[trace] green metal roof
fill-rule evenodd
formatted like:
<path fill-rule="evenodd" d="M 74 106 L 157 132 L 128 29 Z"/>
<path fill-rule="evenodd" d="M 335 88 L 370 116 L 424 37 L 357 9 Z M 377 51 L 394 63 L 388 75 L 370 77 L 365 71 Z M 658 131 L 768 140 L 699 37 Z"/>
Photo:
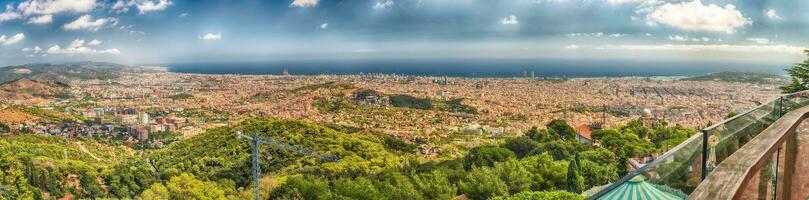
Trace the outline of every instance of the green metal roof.
<path fill-rule="evenodd" d="M 645 181 L 645 177 L 639 175 L 634 177 L 630 180 L 606 194 L 598 199 L 603 200 L 683 200 L 684 198 L 673 194 L 662 191 L 653 185 Z"/>

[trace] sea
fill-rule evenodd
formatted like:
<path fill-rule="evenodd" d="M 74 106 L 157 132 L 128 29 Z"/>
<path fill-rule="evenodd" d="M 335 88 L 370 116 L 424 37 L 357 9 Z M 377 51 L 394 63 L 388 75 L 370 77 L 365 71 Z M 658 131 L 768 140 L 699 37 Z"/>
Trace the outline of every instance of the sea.
<path fill-rule="evenodd" d="M 563 77 L 567 78 L 590 77 L 627 77 L 631 76 L 644 77 L 667 76 L 693 76 L 722 71 L 753 72 L 760 72 L 784 75 L 784 69 L 790 65 L 741 63 L 705 62 L 671 61 L 630 61 L 596 60 L 499 59 L 370 59 L 368 60 L 315 60 L 293 61 L 237 62 L 174 63 L 165 65 L 170 72 L 207 74 L 238 74 L 249 75 L 268 74 L 281 75 L 285 70 L 292 75 L 344 75 L 367 74 L 392 74 L 412 76 L 484 77 L 517 77 L 530 76 L 532 72 L 537 77 Z"/>

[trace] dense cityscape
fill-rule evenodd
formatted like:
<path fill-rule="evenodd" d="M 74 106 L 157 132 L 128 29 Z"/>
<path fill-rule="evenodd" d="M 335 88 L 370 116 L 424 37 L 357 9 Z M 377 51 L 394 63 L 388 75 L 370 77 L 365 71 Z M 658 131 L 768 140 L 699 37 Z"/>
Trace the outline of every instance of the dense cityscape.
<path fill-rule="evenodd" d="M 728 113 L 739 112 L 768 100 L 778 93 L 778 85 L 714 81 L 683 81 L 676 77 L 646 78 L 586 78 L 560 79 L 524 77 L 518 78 L 475 78 L 421 77 L 377 74 L 367 75 L 333 75 L 311 76 L 277 75 L 209 75 L 162 72 L 145 73 L 123 73 L 115 80 L 74 80 L 68 83 L 71 99 L 24 99 L 8 100 L 11 105 L 25 105 L 30 102 L 47 110 L 57 109 L 93 122 L 89 127 L 69 123 L 61 125 L 26 123 L 26 118 L 8 121 L 14 130 L 29 130 L 34 133 L 70 136 L 78 134 L 111 135 L 117 130 L 130 133 L 135 140 L 145 140 L 150 132 L 177 132 L 185 136 L 192 136 L 208 128 L 237 123 L 247 116 L 271 116 L 281 119 L 303 119 L 315 122 L 372 128 L 378 131 L 412 141 L 417 137 L 445 137 L 448 133 L 465 130 L 473 133 L 516 134 L 526 131 L 533 126 L 541 126 L 555 119 L 563 119 L 575 126 L 601 126 L 612 127 L 645 116 L 693 128 L 705 127 L 708 123 L 721 121 Z M 397 110 L 384 95 L 370 101 L 351 96 L 362 90 L 371 90 L 390 95 L 402 95 L 435 100 L 460 100 L 459 103 L 470 107 L 471 111 L 451 112 L 434 109 Z M 334 111 L 319 108 L 321 103 L 347 98 L 361 107 Z M 324 86 L 323 89 L 301 90 L 312 86 Z M 347 87 L 330 87 L 332 83 Z"/>

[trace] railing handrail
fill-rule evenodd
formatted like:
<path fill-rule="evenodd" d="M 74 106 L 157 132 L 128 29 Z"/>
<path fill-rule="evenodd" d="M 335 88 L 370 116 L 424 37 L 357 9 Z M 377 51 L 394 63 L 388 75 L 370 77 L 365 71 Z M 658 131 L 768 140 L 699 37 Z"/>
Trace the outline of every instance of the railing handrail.
<path fill-rule="evenodd" d="M 788 136 L 794 136 L 795 130 L 800 123 L 809 116 L 809 106 L 805 106 L 785 114 L 750 141 L 732 154 L 721 163 L 697 187 L 689 196 L 689 199 L 733 199 L 739 195 L 739 190 L 746 185 L 750 178 L 760 168 L 764 165 L 775 152 L 781 144 L 785 142 Z"/>
<path fill-rule="evenodd" d="M 705 131 L 709 131 L 716 128 L 717 127 L 727 123 L 752 112 L 770 103 L 780 99 L 784 97 L 793 96 L 798 93 L 802 93 L 807 91 L 798 91 L 800 92 L 796 92 L 785 94 L 781 94 L 771 99 L 745 111 L 731 117 L 723 120 L 718 123 L 712 125 L 701 130 Z"/>

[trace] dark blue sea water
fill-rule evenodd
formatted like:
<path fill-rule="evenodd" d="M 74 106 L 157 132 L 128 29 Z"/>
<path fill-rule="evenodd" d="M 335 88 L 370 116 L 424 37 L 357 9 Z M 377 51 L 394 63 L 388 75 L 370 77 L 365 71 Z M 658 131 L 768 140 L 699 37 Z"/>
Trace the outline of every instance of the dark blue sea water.
<path fill-rule="evenodd" d="M 521 77 L 525 71 L 534 71 L 536 77 L 609 77 L 632 76 L 690 76 L 722 71 L 763 72 L 778 74 L 784 74 L 783 69 L 789 65 L 731 63 L 711 62 L 654 61 L 574 60 L 563 60 L 503 59 L 427 59 L 409 60 L 405 59 L 389 60 L 330 60 L 296 61 L 246 62 L 191 63 L 167 64 L 170 72 L 213 74 L 281 74 L 285 68 L 293 75 L 349 74 L 372 73 L 424 76 L 479 77 Z"/>

